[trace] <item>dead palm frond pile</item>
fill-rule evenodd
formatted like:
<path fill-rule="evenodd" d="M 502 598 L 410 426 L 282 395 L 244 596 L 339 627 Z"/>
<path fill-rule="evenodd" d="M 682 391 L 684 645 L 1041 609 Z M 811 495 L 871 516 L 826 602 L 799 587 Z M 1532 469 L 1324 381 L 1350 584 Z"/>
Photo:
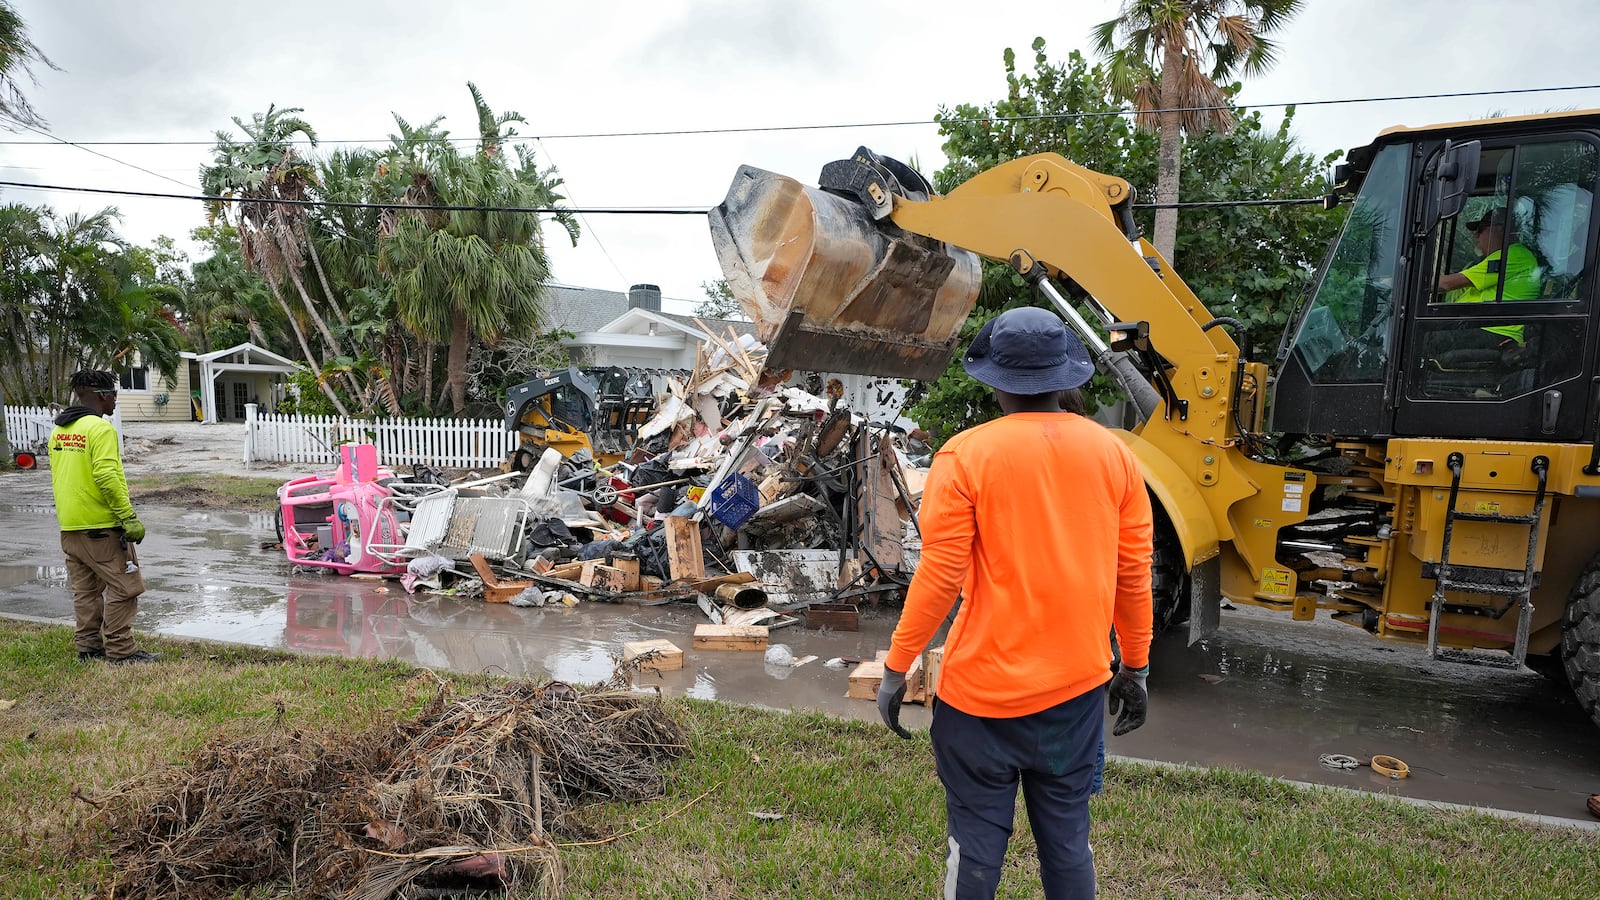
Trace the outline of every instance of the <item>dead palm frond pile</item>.
<path fill-rule="evenodd" d="M 587 802 L 652 800 L 664 792 L 664 766 L 685 753 L 683 733 L 658 700 L 623 690 L 579 690 L 562 683 L 511 682 L 470 696 L 452 699 L 444 686 L 413 720 L 351 734 L 317 736 L 280 727 L 246 739 L 211 744 L 188 761 L 118 788 L 105 808 L 113 865 L 99 898 L 212 898 L 255 886 L 277 886 L 297 896 L 365 900 L 438 896 L 459 891 L 532 888 L 539 897 L 560 895 L 560 863 L 550 834 L 561 829 L 564 815 Z"/>

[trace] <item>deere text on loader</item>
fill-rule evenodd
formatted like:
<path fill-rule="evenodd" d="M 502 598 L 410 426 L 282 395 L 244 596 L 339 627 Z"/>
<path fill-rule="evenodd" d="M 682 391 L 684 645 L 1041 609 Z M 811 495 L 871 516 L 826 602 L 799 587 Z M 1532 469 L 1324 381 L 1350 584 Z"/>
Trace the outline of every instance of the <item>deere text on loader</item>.
<path fill-rule="evenodd" d="M 1416 643 L 1436 658 L 1510 668 L 1527 665 L 1568 681 L 1584 709 L 1600 724 L 1600 310 L 1595 274 L 1600 218 L 1592 207 L 1600 176 L 1600 110 L 1387 130 L 1336 168 L 1333 198 L 1354 197 L 1350 215 L 1269 367 L 1241 348 L 1242 322 L 1213 315 L 1137 231 L 1129 183 L 1046 153 L 1001 163 L 940 197 L 910 168 L 866 150 L 824 167 L 817 188 L 745 165 L 711 218 L 712 238 L 731 289 L 755 322 L 772 360 L 825 357 L 833 370 L 931 380 L 943 371 L 977 295 L 978 256 L 1007 261 L 1052 302 L 1142 414 L 1139 426 L 1119 433 L 1139 457 L 1157 512 L 1154 586 L 1158 626 L 1189 620 L 1191 641 L 1216 629 L 1223 599 L 1313 619 L 1319 610 L 1380 637 Z M 1068 277 L 1088 294 L 1083 315 L 1054 285 Z"/>

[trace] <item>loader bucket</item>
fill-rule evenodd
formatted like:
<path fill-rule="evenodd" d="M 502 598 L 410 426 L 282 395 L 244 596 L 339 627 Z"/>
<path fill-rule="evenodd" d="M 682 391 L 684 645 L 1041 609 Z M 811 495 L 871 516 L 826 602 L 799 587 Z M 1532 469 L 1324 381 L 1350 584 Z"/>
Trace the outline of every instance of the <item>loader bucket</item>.
<path fill-rule="evenodd" d="M 981 284 L 981 267 L 976 254 L 905 232 L 887 220 L 878 223 L 860 202 L 750 166 L 740 166 L 724 202 L 709 213 L 712 240 L 731 292 L 757 326 L 759 338 L 767 344 L 769 368 L 934 380 L 944 373 Z"/>

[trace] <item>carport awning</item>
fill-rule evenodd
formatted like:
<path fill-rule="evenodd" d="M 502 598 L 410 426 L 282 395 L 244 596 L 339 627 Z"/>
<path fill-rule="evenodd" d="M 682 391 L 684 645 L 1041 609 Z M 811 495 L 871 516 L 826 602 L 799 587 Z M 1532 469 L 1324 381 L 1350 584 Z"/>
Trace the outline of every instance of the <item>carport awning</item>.
<path fill-rule="evenodd" d="M 215 392 L 215 378 L 226 372 L 242 372 L 290 374 L 300 370 L 300 365 L 294 361 L 253 344 L 247 342 L 229 348 L 198 355 L 185 354 L 199 363 L 200 371 L 199 389 L 202 403 L 203 421 L 207 423 L 217 423 Z"/>

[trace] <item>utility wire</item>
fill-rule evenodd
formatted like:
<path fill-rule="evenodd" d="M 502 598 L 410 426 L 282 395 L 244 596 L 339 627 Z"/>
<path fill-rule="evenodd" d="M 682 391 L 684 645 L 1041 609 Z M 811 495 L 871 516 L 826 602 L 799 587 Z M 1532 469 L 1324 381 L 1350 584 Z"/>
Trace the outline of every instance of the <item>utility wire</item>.
<path fill-rule="evenodd" d="M 623 207 L 589 208 L 496 206 L 357 202 L 351 201 L 272 199 L 228 197 L 199 194 L 183 194 L 43 184 L 9 181 L 0 181 L 0 187 L 148 198 L 223 203 L 362 209 L 391 209 L 415 211 L 510 212 L 542 214 L 565 213 L 587 215 L 619 214 L 626 215 L 705 215 L 709 208 Z"/>
<path fill-rule="evenodd" d="M 618 276 L 624 283 L 629 281 L 620 268 L 593 227 L 582 213 L 576 213 L 589 237 L 593 239 L 606 259 Z M 549 148 L 540 142 L 539 148 L 551 165 L 559 171 L 559 166 L 549 152 Z M 567 198 L 576 203 L 578 202 L 569 187 L 564 184 L 563 188 L 567 193 Z"/>
<path fill-rule="evenodd" d="M 1094 118 L 1145 114 L 1178 113 L 1237 109 L 1242 110 L 1483 97 L 1578 91 L 1600 89 L 1600 84 L 1576 85 L 1346 98 L 1158 109 L 1142 112 L 1128 108 L 1070 113 L 874 121 L 868 122 L 635 131 L 583 132 L 506 136 L 501 142 L 579 139 L 630 138 L 788 132 L 912 126 L 936 124 L 973 124 Z M 46 134 L 57 142 L 81 148 L 92 146 L 214 146 L 216 140 L 144 140 L 71 142 Z M 387 137 L 370 139 L 298 139 L 282 142 L 290 144 L 381 144 L 406 143 Z M 445 137 L 414 140 L 420 143 L 442 141 L 451 143 L 480 141 L 480 137 Z M 0 146 L 26 146 L 49 145 L 48 141 L 0 141 Z"/>
<path fill-rule="evenodd" d="M 51 191 L 236 204 L 272 204 L 288 206 L 364 209 L 394 209 L 412 211 L 512 212 L 543 214 L 564 213 L 578 215 L 706 215 L 709 207 L 531 207 L 388 203 L 318 200 L 262 199 L 137 191 L 118 189 L 42 184 L 0 180 L 0 186 L 32 190 Z M 1221 201 L 1198 201 L 1169 204 L 1134 204 L 1135 209 L 1246 207 L 1322 204 L 1324 198 L 1294 198 Z"/>
<path fill-rule="evenodd" d="M 55 143 L 77 148 L 85 152 L 125 167 L 131 168 L 189 189 L 198 189 L 195 185 L 181 181 L 147 168 L 117 158 L 93 149 L 81 143 L 72 142 L 40 129 L 11 117 L 6 116 L 16 125 L 27 130 L 51 139 Z M 23 142 L 27 143 L 41 143 L 39 142 Z"/>

